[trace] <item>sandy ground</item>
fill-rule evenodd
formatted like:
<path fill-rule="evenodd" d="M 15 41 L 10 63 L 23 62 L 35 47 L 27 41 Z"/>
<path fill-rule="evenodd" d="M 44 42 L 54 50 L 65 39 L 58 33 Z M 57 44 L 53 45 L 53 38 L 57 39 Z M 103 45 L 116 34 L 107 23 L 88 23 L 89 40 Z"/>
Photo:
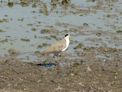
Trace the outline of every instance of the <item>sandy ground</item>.
<path fill-rule="evenodd" d="M 70 57 L 67 53 L 67 57 L 65 54 L 65 57 L 61 56 L 64 58 L 59 57 L 58 61 L 60 64 L 53 67 L 49 67 L 41 66 L 30 63 L 21 62 L 21 60 L 19 60 L 14 56 L 11 55 L 4 58 L 1 57 L 0 61 L 0 92 L 122 92 L 122 61 L 121 63 L 122 57 L 122 49 L 102 48 L 82 48 L 83 52 L 79 50 L 77 50 L 77 52 L 80 58 Z M 105 56 L 109 58 L 103 58 L 97 57 L 98 54 L 102 54 L 106 55 L 110 54 L 110 56 Z M 61 64 L 65 63 L 65 65 Z"/>

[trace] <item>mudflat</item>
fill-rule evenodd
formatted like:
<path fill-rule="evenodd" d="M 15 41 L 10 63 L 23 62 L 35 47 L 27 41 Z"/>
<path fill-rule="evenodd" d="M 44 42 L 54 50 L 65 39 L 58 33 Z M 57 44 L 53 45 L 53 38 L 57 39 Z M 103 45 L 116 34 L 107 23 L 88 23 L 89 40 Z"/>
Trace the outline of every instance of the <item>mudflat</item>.
<path fill-rule="evenodd" d="M 122 57 L 122 49 L 102 48 L 103 47 L 99 48 L 83 48 L 84 51 L 82 53 L 78 49 L 78 54 L 80 58 L 70 57 L 68 54 L 57 59 L 59 64 L 53 67 L 49 67 L 38 65 L 28 62 L 22 62 L 21 59 L 17 59 L 15 55 L 11 55 L 6 57 L 5 58 L 1 57 L 0 62 L 0 91 L 3 92 L 53 92 L 103 92 L 121 92 L 122 90 L 122 61 L 121 63 Z M 110 58 L 104 58 L 106 59 L 96 56 L 100 54 L 109 54 L 112 56 L 106 56 Z M 95 53 L 98 52 L 97 54 Z"/>

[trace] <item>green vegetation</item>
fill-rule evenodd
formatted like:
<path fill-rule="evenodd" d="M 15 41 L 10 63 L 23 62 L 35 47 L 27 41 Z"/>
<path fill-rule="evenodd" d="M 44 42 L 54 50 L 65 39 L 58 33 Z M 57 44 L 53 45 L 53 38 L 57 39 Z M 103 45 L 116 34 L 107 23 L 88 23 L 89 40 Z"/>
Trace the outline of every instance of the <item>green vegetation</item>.
<path fill-rule="evenodd" d="M 6 19 L 0 19 L 0 23 L 8 22 L 8 20 Z"/>
<path fill-rule="evenodd" d="M 26 38 L 21 38 L 21 41 L 29 42 L 31 40 Z"/>
<path fill-rule="evenodd" d="M 8 42 L 8 39 L 6 38 L 4 39 L 0 39 L 0 43 Z"/>
<path fill-rule="evenodd" d="M 14 2 L 8 2 L 8 6 L 11 8 L 12 6 L 13 8 Z"/>
<path fill-rule="evenodd" d="M 48 45 L 47 43 L 45 43 L 38 45 L 37 48 L 41 48 Z"/>
<path fill-rule="evenodd" d="M 121 28 L 120 30 L 115 31 L 118 33 L 122 33 L 122 32 Z"/>
<path fill-rule="evenodd" d="M 48 29 L 43 29 L 42 28 L 41 33 L 49 33 L 51 31 Z"/>
<path fill-rule="evenodd" d="M 0 32 L 7 32 L 4 30 L 0 29 Z"/>
<path fill-rule="evenodd" d="M 83 47 L 84 45 L 81 43 L 80 43 L 73 48 L 75 49 L 79 49 Z"/>
<path fill-rule="evenodd" d="M 36 28 L 33 28 L 30 30 L 35 31 L 36 31 Z"/>

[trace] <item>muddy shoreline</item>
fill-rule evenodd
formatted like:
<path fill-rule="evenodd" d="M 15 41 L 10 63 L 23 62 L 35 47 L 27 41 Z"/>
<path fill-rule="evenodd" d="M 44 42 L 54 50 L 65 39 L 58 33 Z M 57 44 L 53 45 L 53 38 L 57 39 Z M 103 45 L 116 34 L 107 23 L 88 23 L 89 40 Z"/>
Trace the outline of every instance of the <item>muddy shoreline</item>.
<path fill-rule="evenodd" d="M 3 58 L 0 59 L 0 91 L 3 92 L 41 92 L 75 92 L 95 92 L 93 91 L 102 92 L 121 92 L 122 90 L 122 63 L 121 61 L 122 49 L 102 48 L 85 48 L 84 52 L 77 54 L 82 58 L 71 59 L 73 58 L 69 56 L 64 57 L 64 59 L 59 58 L 58 61 L 61 64 L 58 66 L 52 67 L 54 68 L 36 65 L 31 63 L 23 62 L 15 57 L 14 56 L 10 56 Z M 105 61 L 104 59 L 100 59 L 96 58 L 96 50 L 100 53 L 105 53 L 103 54 L 111 53 L 111 60 L 109 59 Z M 63 67 L 60 65 L 64 63 L 65 61 L 65 65 Z M 102 61 L 99 60 L 104 60 Z"/>

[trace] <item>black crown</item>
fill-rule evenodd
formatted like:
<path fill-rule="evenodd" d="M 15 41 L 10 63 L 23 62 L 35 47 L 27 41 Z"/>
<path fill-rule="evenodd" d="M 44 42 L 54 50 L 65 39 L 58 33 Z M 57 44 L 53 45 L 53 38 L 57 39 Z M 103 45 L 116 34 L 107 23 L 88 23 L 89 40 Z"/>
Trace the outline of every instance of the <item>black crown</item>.
<path fill-rule="evenodd" d="M 65 37 L 69 35 L 67 34 L 66 34 Z"/>

